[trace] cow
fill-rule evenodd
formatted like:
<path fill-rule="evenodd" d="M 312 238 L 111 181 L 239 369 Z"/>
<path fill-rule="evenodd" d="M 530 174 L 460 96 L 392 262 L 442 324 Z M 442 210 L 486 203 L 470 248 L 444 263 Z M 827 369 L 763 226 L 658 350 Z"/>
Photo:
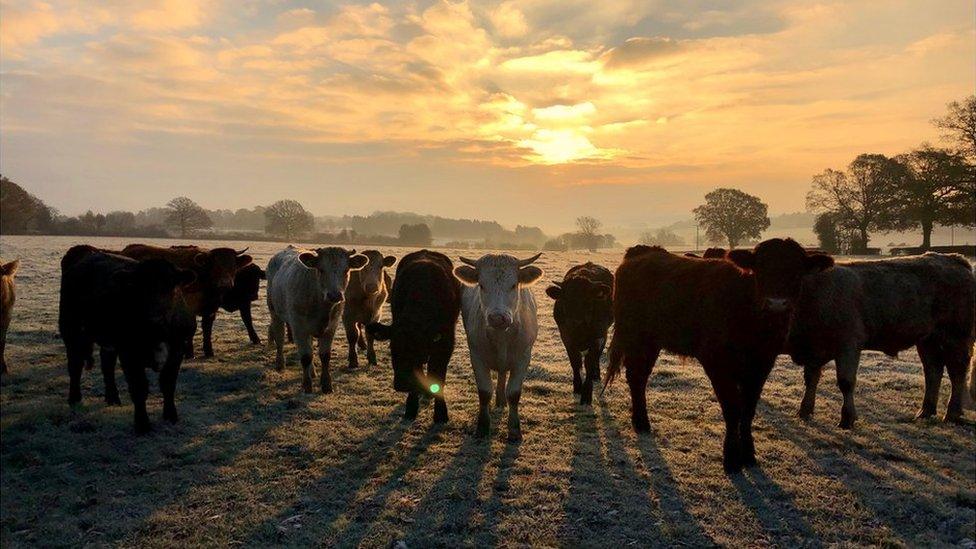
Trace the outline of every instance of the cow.
<path fill-rule="evenodd" d="M 542 268 L 532 265 L 542 254 L 521 260 L 508 255 L 486 254 L 476 261 L 461 257 L 462 264 L 454 269 L 455 276 L 466 286 L 462 293 L 462 316 L 479 396 L 479 411 L 476 434 L 483 437 L 488 435 L 490 428 L 489 406 L 492 387 L 490 371 L 497 371 L 496 406 L 503 407 L 506 399 L 509 405 L 508 428 L 508 440 L 515 443 L 522 439 L 518 408 L 523 382 L 527 373 L 533 346 L 538 332 L 537 309 L 535 299 L 530 288 L 543 274 Z"/>
<path fill-rule="evenodd" d="M 5 357 L 5 350 L 7 335 L 11 319 L 12 310 L 15 303 L 16 293 L 16 287 L 14 279 L 16 273 L 19 267 L 19 260 L 15 260 L 7 263 L 0 262 L 0 374 L 4 374 L 8 372 L 8 366 Z"/>
<path fill-rule="evenodd" d="M 292 329 L 303 370 L 303 392 L 311 393 L 314 374 L 312 362 L 312 337 L 317 339 L 321 368 L 320 389 L 323 394 L 330 394 L 333 390 L 329 366 L 333 338 L 342 314 L 345 290 L 350 278 L 350 272 L 362 269 L 369 261 L 367 257 L 338 247 L 329 247 L 312 250 L 302 250 L 293 246 L 289 246 L 271 259 L 267 268 L 268 285 L 267 299 L 271 322 L 269 328 L 269 341 L 276 346 L 275 366 L 278 371 L 284 370 L 283 348 L 286 324 Z"/>
<path fill-rule="evenodd" d="M 369 259 L 366 267 L 350 273 L 350 279 L 344 294 L 345 300 L 342 318 L 348 344 L 348 367 L 353 368 L 358 367 L 357 345 L 365 348 L 368 365 L 376 365 L 376 357 L 373 338 L 364 328 L 369 324 L 379 321 L 382 306 L 386 301 L 392 282 L 385 268 L 392 267 L 396 260 L 395 256 L 385 256 L 377 250 L 367 250 L 360 253 Z"/>
<path fill-rule="evenodd" d="M 166 248 L 142 244 L 133 244 L 125 247 L 119 254 L 138 260 L 154 258 L 166 260 L 183 269 L 192 270 L 196 275 L 197 281 L 185 290 L 185 300 L 190 311 L 196 316 L 201 317 L 201 325 L 203 333 L 203 353 L 206 358 L 213 357 L 212 332 L 214 321 L 224 295 L 232 289 L 237 271 L 252 262 L 252 257 L 245 254 L 247 248 L 238 252 L 231 248 L 221 248 L 207 249 L 192 245 L 170 247 Z M 193 358 L 194 354 L 192 336 L 187 340 L 185 354 L 187 358 Z"/>
<path fill-rule="evenodd" d="M 253 326 L 251 304 L 259 298 L 260 281 L 267 278 L 265 272 L 254 262 L 236 271 L 233 287 L 222 298 L 220 307 L 228 312 L 239 312 L 242 321 L 248 334 L 251 343 L 260 345 L 261 341 Z"/>
<path fill-rule="evenodd" d="M 76 246 L 68 250 L 61 262 L 62 270 L 58 325 L 65 348 L 70 379 L 68 403 L 74 405 L 81 402 L 80 379 L 84 364 L 90 363 L 94 344 L 99 344 L 106 401 L 110 405 L 121 404 L 115 380 L 115 363 L 119 360 L 125 376 L 134 408 L 134 423 L 137 434 L 152 430 L 146 409 L 148 392 L 147 367 L 159 371 L 159 381 L 164 403 L 163 418 L 174 423 L 178 421 L 175 399 L 175 388 L 183 356 L 183 342 L 195 331 L 196 323 L 185 302 L 181 288 L 193 283 L 196 275 L 191 271 L 179 269 L 164 259 L 150 259 L 139 261 L 123 256 L 104 252 L 88 246 Z"/>
<path fill-rule="evenodd" d="M 944 421 L 958 421 L 962 413 L 962 403 L 966 390 L 966 376 L 974 341 L 974 317 L 976 313 L 976 282 L 971 265 L 962 255 L 930 253 L 919 256 L 839 263 L 832 269 L 805 278 L 790 329 L 787 350 L 793 361 L 804 367 L 805 393 L 798 412 L 800 417 L 808 418 L 813 414 L 817 387 L 823 366 L 832 359 L 836 364 L 837 383 L 843 397 L 839 427 L 850 430 L 857 416 L 853 397 L 860 355 L 863 350 L 881 351 L 891 356 L 915 346 L 923 365 L 925 383 L 924 398 L 915 418 L 926 418 L 935 414 L 943 371 L 947 369 L 952 388 Z"/>
<path fill-rule="evenodd" d="M 612 298 L 613 274 L 605 267 L 589 262 L 570 268 L 561 282 L 555 282 L 546 289 L 546 294 L 554 300 L 553 314 L 573 372 L 573 393 L 580 395 L 580 405 L 591 405 L 593 384 L 599 381 L 599 363 L 605 346 L 608 330 L 613 321 Z M 585 380 L 581 375 L 585 360 Z"/>
<path fill-rule="evenodd" d="M 624 366 L 631 397 L 631 419 L 637 433 L 650 432 L 646 403 L 646 389 L 649 376 L 661 350 L 697 359 L 702 365 L 720 404 L 726 428 L 723 450 L 723 468 L 729 474 L 756 463 L 752 429 L 753 419 L 763 386 L 784 343 L 789 323 L 789 308 L 798 296 L 801 278 L 806 274 L 829 268 L 834 260 L 822 254 L 809 255 L 794 240 L 770 239 L 759 244 L 752 250 L 732 250 L 725 260 L 708 260 L 683 257 L 669 253 L 661 247 L 636 246 L 629 249 L 615 274 L 613 301 L 615 329 L 609 352 L 606 388 Z M 771 268 L 754 271 L 756 265 Z"/>
<path fill-rule="evenodd" d="M 453 264 L 446 255 L 422 249 L 407 255 L 398 263 L 390 297 L 392 320 L 389 325 L 374 322 L 366 326 L 367 335 L 381 341 L 390 340 L 391 361 L 394 373 L 394 390 L 408 393 L 404 414 L 404 419 L 413 420 L 417 417 L 420 395 L 434 396 L 434 423 L 448 422 L 448 410 L 444 396 L 447 368 L 455 346 L 455 331 L 461 307 L 461 285 L 453 274 Z"/>

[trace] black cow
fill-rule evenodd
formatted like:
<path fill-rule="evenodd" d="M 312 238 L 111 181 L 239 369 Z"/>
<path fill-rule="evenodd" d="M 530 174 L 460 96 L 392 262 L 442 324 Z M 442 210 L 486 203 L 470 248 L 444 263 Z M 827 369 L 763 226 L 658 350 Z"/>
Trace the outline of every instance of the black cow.
<path fill-rule="evenodd" d="M 252 263 L 236 271 L 233 287 L 222 297 L 221 308 L 228 312 L 238 311 L 252 344 L 260 344 L 261 341 L 253 326 L 251 304 L 258 299 L 260 281 L 266 278 L 266 273 L 256 264 Z"/>
<path fill-rule="evenodd" d="M 455 345 L 455 329 L 460 312 L 461 286 L 453 274 L 452 261 L 441 253 L 423 250 L 406 255 L 397 266 L 390 300 L 392 317 L 391 324 L 372 323 L 367 326 L 368 332 L 377 340 L 390 340 L 391 359 L 394 371 L 394 390 L 408 393 L 404 417 L 411 420 L 417 417 L 420 394 L 434 396 L 434 422 L 441 423 L 448 422 L 448 409 L 443 395 L 447 367 Z"/>
<path fill-rule="evenodd" d="M 599 381 L 599 364 L 606 342 L 608 330 L 613 321 L 612 298 L 613 274 L 605 267 L 589 262 L 570 268 L 561 282 L 555 282 L 545 290 L 547 295 L 555 300 L 553 314 L 573 372 L 573 392 L 580 395 L 580 404 L 591 405 L 593 384 Z M 580 376 L 585 363 L 585 380 Z"/>
<path fill-rule="evenodd" d="M 116 358 L 121 364 L 134 406 L 135 429 L 140 433 L 150 431 L 150 424 L 146 410 L 148 384 L 145 368 L 151 368 L 160 372 L 160 386 L 164 401 L 163 418 L 174 423 L 178 418 L 174 400 L 176 381 L 183 358 L 184 342 L 196 328 L 195 318 L 187 309 L 180 287 L 195 282 L 195 273 L 179 269 L 169 262 L 161 259 L 136 260 L 118 255 L 103 252 L 89 246 L 76 246 L 68 250 L 61 262 L 62 273 L 59 312 L 59 328 L 66 351 L 70 379 L 69 404 L 81 402 L 80 377 L 84 365 L 91 362 L 94 343 L 100 346 L 101 366 L 105 383 L 105 399 L 110 404 L 120 404 L 115 378 Z"/>

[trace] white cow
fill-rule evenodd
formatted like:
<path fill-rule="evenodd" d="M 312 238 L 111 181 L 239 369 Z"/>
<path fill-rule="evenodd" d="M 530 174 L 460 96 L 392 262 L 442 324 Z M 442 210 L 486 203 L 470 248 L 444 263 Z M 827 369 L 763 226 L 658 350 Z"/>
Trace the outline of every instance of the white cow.
<path fill-rule="evenodd" d="M 490 371 L 497 371 L 496 406 L 504 406 L 503 395 L 509 404 L 508 437 L 510 441 L 518 441 L 522 438 L 518 410 L 518 406 L 523 382 L 529 366 L 532 350 L 538 331 L 536 302 L 529 286 L 544 275 L 541 269 L 531 265 L 541 254 L 523 260 L 507 255 L 488 254 L 475 261 L 463 257 L 459 260 L 465 264 L 454 268 L 455 276 L 467 286 L 462 293 L 462 315 L 479 396 L 478 436 L 487 436 L 490 428 L 489 406 L 492 387 Z"/>
<path fill-rule="evenodd" d="M 364 268 L 369 258 L 338 247 L 330 247 L 307 251 L 289 245 L 270 260 L 267 270 L 267 298 L 271 321 L 268 340 L 276 346 L 276 367 L 280 372 L 284 367 L 283 347 L 286 324 L 291 327 L 303 369 L 303 391 L 311 394 L 314 374 L 311 338 L 317 338 L 319 355 L 322 367 L 320 385 L 322 393 L 332 393 L 332 383 L 329 369 L 332 341 L 342 315 L 343 295 L 349 280 L 349 271 Z"/>

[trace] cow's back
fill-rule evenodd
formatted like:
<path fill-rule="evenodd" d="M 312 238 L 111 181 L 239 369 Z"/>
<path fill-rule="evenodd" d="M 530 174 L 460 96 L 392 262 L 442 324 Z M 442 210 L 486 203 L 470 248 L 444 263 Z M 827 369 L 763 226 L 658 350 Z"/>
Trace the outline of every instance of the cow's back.
<path fill-rule="evenodd" d="M 396 279 L 392 287 L 390 301 L 395 322 L 409 322 L 419 324 L 432 331 L 447 329 L 452 330 L 460 313 L 461 301 L 461 283 L 454 277 L 450 260 L 442 254 L 423 250 L 409 254 L 403 258 L 398 266 Z"/>
<path fill-rule="evenodd" d="M 301 250 L 290 246 L 274 256 L 269 263 L 267 271 L 268 286 L 267 290 L 269 305 L 278 316 L 289 323 L 303 321 L 318 321 L 329 312 L 322 305 L 323 300 L 318 284 L 317 272 L 305 266 L 298 258 Z"/>

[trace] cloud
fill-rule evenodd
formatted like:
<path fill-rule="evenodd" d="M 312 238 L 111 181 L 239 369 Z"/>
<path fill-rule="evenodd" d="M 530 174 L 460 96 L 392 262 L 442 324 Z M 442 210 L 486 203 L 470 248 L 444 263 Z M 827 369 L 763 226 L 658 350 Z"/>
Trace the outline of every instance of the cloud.
<path fill-rule="evenodd" d="M 499 35 L 506 38 L 515 38 L 523 36 L 530 30 L 527 22 L 525 16 L 515 3 L 509 0 L 501 3 L 493 10 L 490 13 L 490 19 L 494 28 Z"/>
<path fill-rule="evenodd" d="M 676 40 L 666 37 L 636 37 L 628 39 L 623 45 L 611 49 L 604 54 L 603 58 L 606 67 L 612 69 L 639 65 L 678 53 L 682 50 L 682 45 Z"/>

